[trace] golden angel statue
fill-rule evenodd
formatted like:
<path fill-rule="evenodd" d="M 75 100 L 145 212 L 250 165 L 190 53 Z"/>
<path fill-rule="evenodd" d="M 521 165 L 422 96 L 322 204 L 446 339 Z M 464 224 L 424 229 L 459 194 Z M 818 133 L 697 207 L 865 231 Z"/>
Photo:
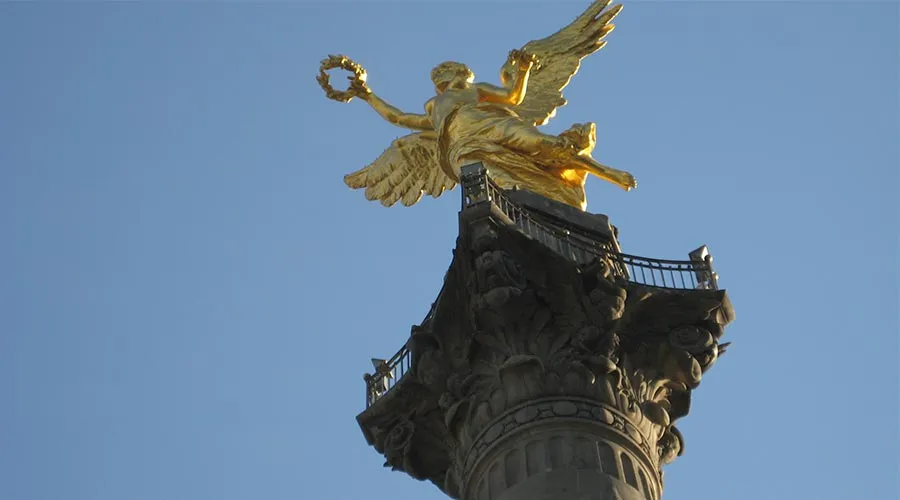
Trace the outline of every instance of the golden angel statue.
<path fill-rule="evenodd" d="M 366 82 L 366 72 L 344 56 L 332 56 L 324 61 L 318 79 L 329 98 L 347 102 L 355 96 L 365 101 L 388 122 L 417 132 L 397 139 L 370 165 L 345 177 L 346 184 L 352 188 L 364 188 L 367 199 L 380 201 L 386 207 L 399 201 L 406 206 L 414 205 L 425 194 L 437 197 L 457 184 L 461 166 L 481 161 L 501 188 L 522 188 L 584 210 L 586 206 L 584 187 L 588 172 L 628 190 L 637 186 L 632 174 L 602 165 L 590 156 L 597 137 L 594 123 L 577 124 L 558 135 L 545 134 L 537 128 L 553 117 L 557 108 L 566 104 L 562 91 L 579 68 L 581 60 L 605 46 L 603 39 L 614 27 L 611 22 L 621 9 L 621 4 L 608 8 L 611 0 L 595 0 L 589 8 L 569 25 L 547 38 L 529 42 L 521 49 L 511 51 L 500 75 L 502 86 L 474 82 L 474 74 L 463 63 L 443 62 L 430 72 L 437 94 L 426 102 L 424 114 L 405 113 L 391 105 L 371 91 Z M 349 89 L 342 93 L 329 87 L 326 69 L 340 67 L 354 72 Z"/>

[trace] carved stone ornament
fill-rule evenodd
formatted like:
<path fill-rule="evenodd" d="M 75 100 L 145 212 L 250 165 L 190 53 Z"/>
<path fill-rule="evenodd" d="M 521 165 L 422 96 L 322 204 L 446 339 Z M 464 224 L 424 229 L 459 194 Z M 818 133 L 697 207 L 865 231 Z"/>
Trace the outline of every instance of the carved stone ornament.
<path fill-rule="evenodd" d="M 515 488 L 528 488 L 539 475 L 543 485 L 579 473 L 577 481 L 609 494 L 576 498 L 659 498 L 662 490 L 661 468 L 683 452 L 683 438 L 674 423 L 689 412 L 691 392 L 724 349 L 718 342 L 734 313 L 724 290 L 677 290 L 643 286 L 613 276 L 612 262 L 599 258 L 582 265 L 564 257 L 512 227 L 496 222 L 492 214 L 472 211 L 461 220 L 460 237 L 442 290 L 426 322 L 414 328 L 408 346 L 412 356 L 411 368 L 395 386 L 357 418 L 368 440 L 386 459 L 385 465 L 432 482 L 453 498 L 492 498 L 530 498 L 512 493 Z"/>

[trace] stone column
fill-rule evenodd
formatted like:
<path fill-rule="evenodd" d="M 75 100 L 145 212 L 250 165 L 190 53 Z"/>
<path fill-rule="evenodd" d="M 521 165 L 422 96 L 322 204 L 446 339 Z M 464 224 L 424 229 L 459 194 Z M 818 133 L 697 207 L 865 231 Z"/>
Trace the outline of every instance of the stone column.
<path fill-rule="evenodd" d="M 614 408 L 590 399 L 560 396 L 541 398 L 515 407 L 494 421 L 486 431 L 476 439 L 471 453 L 473 460 L 463 485 L 462 498 L 476 500 L 513 500 L 659 499 L 661 488 L 655 465 L 650 456 L 638 443 L 644 444 L 638 431 L 628 423 L 628 417 Z M 629 428 L 635 437 L 627 435 Z"/>
<path fill-rule="evenodd" d="M 415 328 L 407 345 L 412 369 L 357 418 L 368 440 L 387 460 L 386 465 L 435 484 L 451 497 L 466 500 L 565 500 L 660 499 L 663 488 L 661 468 L 681 453 L 684 440 L 673 423 L 688 413 L 691 392 L 725 347 L 717 342 L 734 313 L 724 291 L 650 287 L 629 281 L 613 254 L 589 260 L 571 258 L 519 230 L 509 216 L 488 200 L 461 212 L 460 237 L 442 290 L 427 320 Z M 618 248 L 612 229 L 602 239 L 598 244 Z"/>

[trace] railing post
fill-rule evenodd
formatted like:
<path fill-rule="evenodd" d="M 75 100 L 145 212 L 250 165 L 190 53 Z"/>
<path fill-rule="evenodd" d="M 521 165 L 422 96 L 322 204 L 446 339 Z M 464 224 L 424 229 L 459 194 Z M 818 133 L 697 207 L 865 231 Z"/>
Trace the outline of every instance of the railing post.
<path fill-rule="evenodd" d="M 477 203 L 491 200 L 488 183 L 487 170 L 481 162 L 475 164 L 465 165 L 461 168 L 460 177 L 460 183 L 462 187 L 462 208 L 464 209 Z"/>
<path fill-rule="evenodd" d="M 366 390 L 366 409 L 373 403 L 372 390 L 373 392 L 372 383 L 372 375 L 365 373 L 364 378 Z"/>
<path fill-rule="evenodd" d="M 689 253 L 689 257 L 695 268 L 695 272 L 698 282 L 697 289 L 707 289 L 718 290 L 718 277 L 713 270 L 712 263 L 712 257 L 706 245 L 704 245 Z"/>
<path fill-rule="evenodd" d="M 706 260 L 707 270 L 709 274 L 710 278 L 710 285 L 712 290 L 718 290 L 718 277 L 717 273 L 713 270 L 712 259 L 713 259 L 711 255 L 707 255 Z"/>

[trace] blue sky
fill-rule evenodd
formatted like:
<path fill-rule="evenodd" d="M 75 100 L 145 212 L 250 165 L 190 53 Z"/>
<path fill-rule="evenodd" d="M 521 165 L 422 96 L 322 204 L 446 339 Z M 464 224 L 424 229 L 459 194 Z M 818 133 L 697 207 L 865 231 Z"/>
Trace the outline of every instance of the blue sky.
<path fill-rule="evenodd" d="M 508 50 L 563 27 L 589 3 L 585 2 L 81 3 L 0 3 L 0 257 L 0 498 L 11 500 L 115 500 L 443 498 L 436 488 L 380 467 L 383 460 L 366 445 L 353 417 L 364 408 L 363 375 L 371 358 L 392 356 L 438 293 L 456 235 L 457 191 L 408 209 L 384 209 L 343 186 L 342 176 L 374 159 L 401 131 L 383 122 L 360 102 L 343 105 L 325 99 L 314 78 L 321 57 L 344 52 L 368 68 L 371 87 L 397 106 L 417 112 L 432 90 L 427 73 L 446 58 L 467 62 L 481 79 L 494 82 Z M 565 93 L 570 103 L 546 129 L 558 132 L 574 122 L 598 122 L 597 160 L 636 174 L 640 188 L 628 194 L 595 178 L 588 182 L 589 210 L 610 215 L 627 253 L 677 260 L 702 243 L 709 245 L 739 318 L 725 334 L 734 346 L 707 376 L 682 424 L 687 454 L 666 470 L 666 499 L 897 499 L 900 437 L 898 426 L 898 231 L 900 224 L 899 5 L 889 2 L 626 2 L 608 46 L 586 62 Z"/>

